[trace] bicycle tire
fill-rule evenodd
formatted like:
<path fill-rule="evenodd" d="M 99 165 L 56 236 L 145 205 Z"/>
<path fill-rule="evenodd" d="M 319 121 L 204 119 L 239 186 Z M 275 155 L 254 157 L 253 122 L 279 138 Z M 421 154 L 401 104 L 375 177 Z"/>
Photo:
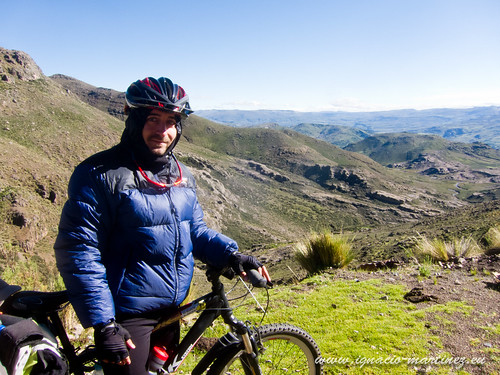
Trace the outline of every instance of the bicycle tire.
<path fill-rule="evenodd" d="M 317 359 L 321 357 L 320 350 L 313 338 L 305 331 L 295 326 L 288 324 L 270 324 L 260 327 L 255 335 L 256 339 L 259 335 L 264 348 L 259 355 L 258 361 L 262 375 L 294 373 L 309 375 L 321 375 L 323 372 L 323 365 Z M 241 346 L 237 347 L 232 347 L 220 354 L 211 367 L 207 374 L 212 375 L 229 374 L 233 375 L 238 374 L 251 374 L 260 373 L 254 370 L 245 356 L 247 356 Z"/>

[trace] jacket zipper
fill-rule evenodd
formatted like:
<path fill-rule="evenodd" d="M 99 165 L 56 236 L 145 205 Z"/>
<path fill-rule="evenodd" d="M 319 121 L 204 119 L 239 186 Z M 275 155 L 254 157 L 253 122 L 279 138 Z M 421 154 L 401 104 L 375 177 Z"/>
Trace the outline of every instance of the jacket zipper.
<path fill-rule="evenodd" d="M 179 283 L 177 265 L 177 255 L 179 250 L 180 244 L 179 234 L 180 232 L 180 224 L 177 218 L 176 211 L 171 195 L 171 189 L 169 189 L 167 195 L 171 208 L 171 213 L 173 217 L 174 224 L 175 230 L 175 243 L 173 261 L 174 269 L 175 273 L 174 278 L 175 276 L 175 283 L 174 302 L 176 302 L 178 297 Z"/>

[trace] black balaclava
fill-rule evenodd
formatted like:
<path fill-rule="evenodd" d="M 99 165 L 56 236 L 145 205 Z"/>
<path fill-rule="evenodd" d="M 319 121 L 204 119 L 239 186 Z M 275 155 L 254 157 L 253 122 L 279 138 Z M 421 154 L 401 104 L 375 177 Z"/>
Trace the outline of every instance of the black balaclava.
<path fill-rule="evenodd" d="M 120 144 L 132 152 L 135 160 L 141 167 L 141 168 L 149 170 L 155 173 L 165 168 L 165 166 L 170 164 L 171 154 L 181 135 L 181 126 L 179 121 L 177 125 L 177 136 L 176 138 L 169 147 L 164 155 L 160 156 L 151 153 L 149 149 L 145 143 L 142 135 L 142 131 L 147 118 L 151 111 L 149 108 L 135 108 L 133 109 L 129 109 L 129 114 L 125 122 L 125 128 L 122 134 Z"/>

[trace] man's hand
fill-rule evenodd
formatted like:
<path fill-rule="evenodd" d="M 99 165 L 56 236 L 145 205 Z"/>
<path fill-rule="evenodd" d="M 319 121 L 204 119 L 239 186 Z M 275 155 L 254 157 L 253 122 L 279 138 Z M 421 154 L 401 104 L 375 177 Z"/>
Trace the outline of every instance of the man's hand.
<path fill-rule="evenodd" d="M 229 264 L 235 273 L 245 278 L 247 277 L 246 271 L 252 269 L 256 269 L 270 284 L 271 279 L 269 274 L 265 266 L 259 261 L 255 257 L 243 254 L 238 252 L 234 252 L 230 257 Z"/>
<path fill-rule="evenodd" d="M 94 327 L 94 331 L 95 343 L 99 359 L 106 363 L 122 365 L 129 365 L 131 362 L 128 349 L 134 349 L 135 346 L 128 331 L 119 324 L 114 321 L 103 326 Z"/>

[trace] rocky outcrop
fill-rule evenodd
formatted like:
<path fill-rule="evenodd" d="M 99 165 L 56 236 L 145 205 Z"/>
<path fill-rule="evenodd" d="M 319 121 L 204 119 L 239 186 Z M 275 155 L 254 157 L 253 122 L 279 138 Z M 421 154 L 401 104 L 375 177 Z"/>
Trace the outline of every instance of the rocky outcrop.
<path fill-rule="evenodd" d="M 335 171 L 334 176 L 337 180 L 345 182 L 351 186 L 358 186 L 363 188 L 367 188 L 368 184 L 366 180 L 360 173 L 355 171 L 342 168 L 337 168 Z"/>
<path fill-rule="evenodd" d="M 5 49 L 0 47 L 0 80 L 4 82 L 13 83 L 17 80 L 24 81 L 31 81 L 43 78 L 45 78 L 41 70 L 31 57 L 27 54 L 21 51 L 11 50 Z"/>
<path fill-rule="evenodd" d="M 18 229 L 14 231 L 14 239 L 13 243 L 19 247 L 25 253 L 31 254 L 38 242 L 47 236 L 48 232 L 48 228 L 42 217 L 24 203 L 16 203 L 7 212 L 7 221 Z"/>
<path fill-rule="evenodd" d="M 354 189 L 365 189 L 368 187 L 368 183 L 365 177 L 360 172 L 342 167 L 327 165 L 320 165 L 318 164 L 311 166 L 295 164 L 291 168 L 295 173 L 300 172 L 304 177 L 317 183 L 323 187 L 332 190 L 337 190 L 341 192 L 348 192 Z"/>
<path fill-rule="evenodd" d="M 405 203 L 405 199 L 402 197 L 383 191 L 377 190 L 369 193 L 367 196 L 372 199 L 380 201 L 384 203 L 395 205 L 400 205 L 404 203 Z"/>
<path fill-rule="evenodd" d="M 273 170 L 262 164 L 256 162 L 250 161 L 249 160 L 248 165 L 249 167 L 254 169 L 262 175 L 273 179 L 279 182 L 285 182 L 290 180 L 289 178 Z"/>

